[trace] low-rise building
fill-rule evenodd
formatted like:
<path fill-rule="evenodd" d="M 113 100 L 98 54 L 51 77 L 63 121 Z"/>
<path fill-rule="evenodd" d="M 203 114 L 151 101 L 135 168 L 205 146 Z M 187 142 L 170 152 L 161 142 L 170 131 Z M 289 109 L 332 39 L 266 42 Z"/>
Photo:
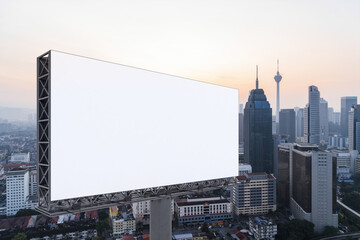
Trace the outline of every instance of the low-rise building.
<path fill-rule="evenodd" d="M 351 175 L 350 170 L 350 168 L 345 166 L 338 166 L 337 169 L 337 177 L 338 181 L 346 180 L 350 179 Z"/>
<path fill-rule="evenodd" d="M 177 215 L 179 226 L 186 224 L 189 225 L 196 225 L 206 223 L 214 223 L 232 220 L 233 219 L 232 208 L 232 204 L 227 200 L 220 197 L 216 197 L 212 198 L 204 198 L 188 199 L 176 201 L 175 207 L 175 211 Z"/>
<path fill-rule="evenodd" d="M 252 233 L 253 233 L 256 240 L 264 239 L 268 239 L 272 240 L 275 239 L 275 235 L 277 234 L 277 225 L 270 219 L 263 217 L 257 217 L 253 218 L 249 218 L 249 228 Z"/>
<path fill-rule="evenodd" d="M 252 215 L 261 214 L 265 214 L 271 211 L 276 211 L 276 181 L 275 177 L 271 174 L 263 173 L 246 173 L 242 176 L 237 176 L 236 183 L 233 187 L 232 200 L 234 212 L 236 215 L 243 214 Z"/>
<path fill-rule="evenodd" d="M 30 154 L 29 152 L 27 153 L 13 153 L 10 158 L 9 163 L 29 163 L 30 161 Z"/>
<path fill-rule="evenodd" d="M 134 218 L 132 213 L 130 214 L 123 214 L 120 216 L 115 217 L 112 219 L 113 235 L 114 237 L 118 237 L 126 233 L 128 233 L 132 234 L 136 229 L 136 223 L 135 218 Z"/>
<path fill-rule="evenodd" d="M 150 207 L 150 200 L 146 201 L 144 201 L 132 203 L 132 208 L 133 214 L 136 220 L 141 220 L 144 218 L 145 218 L 149 219 L 150 215 L 151 208 Z M 172 198 L 171 205 L 171 209 L 173 215 L 174 213 L 174 201 Z"/>

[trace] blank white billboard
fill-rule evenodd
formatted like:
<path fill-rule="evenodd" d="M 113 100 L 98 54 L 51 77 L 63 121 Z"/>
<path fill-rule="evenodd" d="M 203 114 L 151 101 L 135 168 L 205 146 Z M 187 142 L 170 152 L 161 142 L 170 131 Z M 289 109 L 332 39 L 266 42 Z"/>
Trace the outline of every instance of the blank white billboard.
<path fill-rule="evenodd" d="M 51 201 L 138 189 L 171 185 L 213 179 L 236 176 L 238 169 L 238 90 L 234 89 L 155 72 L 63 53 L 51 50 L 51 125 L 50 177 L 51 189 Z"/>

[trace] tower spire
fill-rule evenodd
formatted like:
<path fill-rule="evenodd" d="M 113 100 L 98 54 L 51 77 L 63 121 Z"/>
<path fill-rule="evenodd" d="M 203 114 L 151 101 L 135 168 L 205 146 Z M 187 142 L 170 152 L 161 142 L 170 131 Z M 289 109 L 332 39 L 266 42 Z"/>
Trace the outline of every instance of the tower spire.
<path fill-rule="evenodd" d="M 279 59 L 277 59 L 277 72 L 279 75 Z"/>
<path fill-rule="evenodd" d="M 258 89 L 258 65 L 256 65 L 256 89 Z"/>

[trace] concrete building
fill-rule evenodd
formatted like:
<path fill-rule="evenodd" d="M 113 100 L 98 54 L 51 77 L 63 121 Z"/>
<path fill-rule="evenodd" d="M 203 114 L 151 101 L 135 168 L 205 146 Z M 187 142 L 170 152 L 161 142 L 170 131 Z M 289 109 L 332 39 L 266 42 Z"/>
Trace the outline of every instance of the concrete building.
<path fill-rule="evenodd" d="M 348 124 L 349 120 L 348 119 L 350 110 L 353 105 L 357 104 L 357 97 L 355 96 L 347 96 L 345 97 L 341 97 L 341 135 L 344 137 L 348 137 Z"/>
<path fill-rule="evenodd" d="M 336 160 L 331 152 L 323 151 L 319 150 L 318 145 L 303 143 L 305 144 L 292 144 L 282 145 L 279 154 L 279 162 L 288 162 L 284 165 L 278 165 L 284 167 L 288 166 L 288 171 L 284 169 L 279 170 L 279 175 L 284 173 L 287 177 L 279 176 L 279 186 L 289 182 L 289 203 L 292 214 L 298 219 L 304 219 L 315 224 L 315 231 L 321 232 L 326 225 L 338 227 L 338 219 L 335 211 L 336 199 Z M 285 191 L 281 194 L 286 194 L 286 189 L 279 188 L 279 193 Z"/>
<path fill-rule="evenodd" d="M 6 177 L 6 205 L 7 203 L 6 215 L 9 216 L 15 215 L 20 209 L 24 209 L 28 208 L 27 201 L 26 201 L 29 196 L 29 170 L 20 168 L 16 168 L 7 172 Z"/>
<path fill-rule="evenodd" d="M 330 107 L 328 107 L 328 121 L 334 123 L 335 123 L 334 120 L 334 108 Z"/>
<path fill-rule="evenodd" d="M 295 111 L 292 109 L 283 109 L 280 111 L 279 124 L 279 134 L 282 135 L 287 135 L 288 137 L 288 142 L 295 142 L 296 135 L 295 132 Z"/>
<path fill-rule="evenodd" d="M 239 166 L 239 176 L 245 175 L 245 173 L 252 173 L 252 169 L 251 165 L 242 163 L 240 163 Z"/>
<path fill-rule="evenodd" d="M 30 161 L 30 154 L 29 152 L 27 153 L 12 153 L 11 157 L 9 161 L 9 163 L 13 164 L 18 163 L 29 163 Z"/>
<path fill-rule="evenodd" d="M 336 154 L 335 152 L 336 159 L 336 163 L 337 167 L 344 166 L 342 167 L 346 167 L 350 169 L 352 164 L 351 163 L 351 154 L 348 152 L 337 152 Z"/>
<path fill-rule="evenodd" d="M 262 217 L 257 217 L 253 218 L 249 218 L 249 227 L 250 231 L 254 234 L 254 238 L 257 240 L 261 240 L 265 239 L 274 240 L 277 233 L 277 225 L 275 222 L 268 218 Z"/>
<path fill-rule="evenodd" d="M 339 149 L 343 149 L 348 148 L 348 138 L 346 137 L 342 137 L 338 135 L 332 135 L 334 136 L 329 136 L 328 145 L 328 147 L 338 148 Z"/>
<path fill-rule="evenodd" d="M 355 173 L 360 173 L 360 156 L 359 154 L 357 158 L 355 158 Z"/>
<path fill-rule="evenodd" d="M 235 215 L 243 214 L 252 215 L 262 214 L 266 214 L 271 211 L 276 211 L 276 181 L 275 177 L 271 174 L 263 173 L 247 173 L 242 176 L 237 176 L 236 183 L 233 187 L 232 200 Z"/>
<path fill-rule="evenodd" d="M 259 89 L 258 84 L 258 77 L 256 74 L 256 89 L 251 90 L 248 100 L 245 107 L 244 116 L 244 142 L 245 162 L 251 165 L 254 172 L 262 172 L 273 173 L 273 152 L 272 129 L 272 110 L 269 103 L 266 98 L 263 89 Z"/>
<path fill-rule="evenodd" d="M 150 206 L 150 200 L 146 201 L 144 201 L 132 203 L 132 205 L 133 215 L 136 220 L 141 220 L 145 219 L 145 220 L 150 218 L 151 207 Z M 172 198 L 171 203 L 171 209 L 173 215 L 174 213 L 174 201 Z"/>
<path fill-rule="evenodd" d="M 37 170 L 35 169 L 29 168 L 29 195 L 34 196 L 38 197 L 37 196 Z"/>
<path fill-rule="evenodd" d="M 337 177 L 338 181 L 349 180 L 351 176 L 350 169 L 350 167 L 342 166 L 338 166 L 337 169 Z"/>
<path fill-rule="evenodd" d="M 295 109 L 296 113 L 296 122 L 295 120 L 296 128 L 296 136 L 297 138 L 304 137 L 304 109 L 302 108 L 297 108 Z"/>
<path fill-rule="evenodd" d="M 196 225 L 206 223 L 213 223 L 226 221 L 230 221 L 233 219 L 232 208 L 232 204 L 228 200 L 218 197 L 211 198 L 199 198 L 191 199 L 179 200 L 175 202 L 175 211 L 177 216 L 178 222 L 180 226 L 185 225 Z"/>
<path fill-rule="evenodd" d="M 349 150 L 355 150 L 360 151 L 360 105 L 353 105 L 350 110 L 349 112 L 348 119 L 348 127 L 349 145 Z"/>
<path fill-rule="evenodd" d="M 315 86 L 310 86 L 309 89 L 309 95 L 308 99 L 309 103 L 307 105 L 304 110 L 304 136 L 305 136 L 308 143 L 311 143 L 315 144 L 320 145 L 320 93 L 317 87 Z"/>
<path fill-rule="evenodd" d="M 338 125 L 341 125 L 341 112 L 334 112 L 333 115 L 333 122 Z"/>
<path fill-rule="evenodd" d="M 123 215 L 112 218 L 112 223 L 113 233 L 114 237 L 119 237 L 122 235 L 126 233 L 131 234 L 136 231 L 136 222 L 133 216 L 133 214 L 121 214 Z"/>
<path fill-rule="evenodd" d="M 328 141 L 329 133 L 329 129 L 328 110 L 328 103 L 325 99 L 321 98 L 320 101 L 320 142 L 325 143 L 329 142 Z"/>

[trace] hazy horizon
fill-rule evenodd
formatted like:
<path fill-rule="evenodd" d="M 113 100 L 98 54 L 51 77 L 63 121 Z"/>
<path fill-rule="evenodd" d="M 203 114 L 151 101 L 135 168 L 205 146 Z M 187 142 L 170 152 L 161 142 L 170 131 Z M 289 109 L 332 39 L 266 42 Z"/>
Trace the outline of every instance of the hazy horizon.
<path fill-rule="evenodd" d="M 0 106 L 32 109 L 36 109 L 36 57 L 51 49 L 188 78 L 235 88 L 239 89 L 239 103 L 246 104 L 249 91 L 255 87 L 255 66 L 259 64 L 259 86 L 263 88 L 275 115 L 276 99 L 276 84 L 274 78 L 276 71 L 276 60 L 280 59 L 280 73 L 283 77 L 280 84 L 281 108 L 305 107 L 308 96 L 308 86 L 317 85 L 321 95 L 335 111 L 340 111 L 340 97 L 345 96 L 357 96 L 360 100 L 360 1 L 353 0 L 345 1 L 336 0 L 326 1 L 298 1 L 294 2 L 280 1 L 185 1 L 79 1 L 70 3 L 41 1 L 32 2 L 15 0 L 0 2 L 0 87 Z"/>

